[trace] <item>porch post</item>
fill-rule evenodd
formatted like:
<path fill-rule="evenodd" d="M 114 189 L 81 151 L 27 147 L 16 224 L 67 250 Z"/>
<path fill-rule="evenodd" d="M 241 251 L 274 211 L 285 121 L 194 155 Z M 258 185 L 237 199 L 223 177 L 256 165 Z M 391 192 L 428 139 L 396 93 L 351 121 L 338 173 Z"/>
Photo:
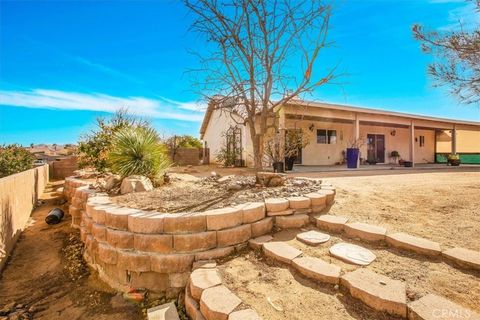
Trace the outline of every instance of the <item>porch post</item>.
<path fill-rule="evenodd" d="M 356 142 L 360 139 L 359 128 L 360 127 L 358 113 L 355 113 L 354 133 L 354 138 Z M 357 168 L 359 168 L 360 162 L 360 156 L 358 156 L 357 159 Z"/>
<path fill-rule="evenodd" d="M 415 129 L 414 122 L 412 119 L 410 127 L 410 145 L 409 143 L 410 151 L 410 161 L 412 162 L 412 166 L 415 166 L 414 158 L 415 156 Z"/>
<path fill-rule="evenodd" d="M 451 147 L 451 153 L 455 155 L 457 154 L 456 141 L 456 127 L 455 123 L 452 130 Z"/>

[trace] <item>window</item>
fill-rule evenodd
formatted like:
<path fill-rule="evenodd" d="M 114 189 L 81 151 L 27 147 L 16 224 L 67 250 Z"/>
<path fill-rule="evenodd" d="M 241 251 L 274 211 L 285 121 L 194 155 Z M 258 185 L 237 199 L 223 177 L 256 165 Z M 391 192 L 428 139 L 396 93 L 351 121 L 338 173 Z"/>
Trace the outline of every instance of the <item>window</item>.
<path fill-rule="evenodd" d="M 329 130 L 321 129 L 317 129 L 317 143 L 320 144 L 336 144 L 337 138 L 336 130 Z"/>
<path fill-rule="evenodd" d="M 424 147 L 425 143 L 425 138 L 422 134 L 419 138 L 419 143 L 420 147 Z"/>

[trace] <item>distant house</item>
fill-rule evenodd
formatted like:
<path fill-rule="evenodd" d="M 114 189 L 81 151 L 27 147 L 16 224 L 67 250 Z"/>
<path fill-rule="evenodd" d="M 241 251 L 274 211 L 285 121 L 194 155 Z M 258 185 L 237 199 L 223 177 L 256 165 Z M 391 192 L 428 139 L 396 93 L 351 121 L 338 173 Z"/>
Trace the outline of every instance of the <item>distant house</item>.
<path fill-rule="evenodd" d="M 350 142 L 359 138 L 366 142 L 360 149 L 360 157 L 364 160 L 372 160 L 378 163 L 390 163 L 396 160 L 390 156 L 392 151 L 397 151 L 402 159 L 416 163 L 433 163 L 446 161 L 445 155 L 451 153 L 459 153 L 463 163 L 480 163 L 480 122 L 449 119 L 343 105 L 295 100 L 281 107 L 279 111 L 279 127 L 283 130 L 300 130 L 309 134 L 309 144 L 301 150 L 296 163 L 304 165 L 332 165 L 344 162 L 344 153 Z M 247 127 L 236 123 L 230 114 L 215 108 L 215 104 L 209 104 L 200 131 L 200 135 L 205 147 L 209 148 L 211 161 L 215 161 L 215 154 L 224 146 L 229 135 L 235 137 L 228 140 L 240 145 L 235 150 L 241 150 L 237 156 L 239 163 L 251 166 L 253 162 L 251 138 Z"/>

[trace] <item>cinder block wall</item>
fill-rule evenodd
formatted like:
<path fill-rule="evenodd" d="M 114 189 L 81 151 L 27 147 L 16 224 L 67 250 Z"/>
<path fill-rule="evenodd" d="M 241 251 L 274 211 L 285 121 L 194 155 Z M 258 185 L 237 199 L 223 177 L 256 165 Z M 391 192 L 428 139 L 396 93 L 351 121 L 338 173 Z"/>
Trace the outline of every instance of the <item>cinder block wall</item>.
<path fill-rule="evenodd" d="M 184 289 L 189 277 L 194 260 L 213 260 L 227 256 L 246 247 L 248 240 L 270 233 L 275 224 L 278 228 L 298 228 L 308 223 L 309 218 L 308 214 L 319 212 L 333 201 L 334 191 L 325 189 L 323 194 L 316 193 L 309 196 L 284 199 L 268 199 L 263 202 L 248 203 L 237 206 L 194 213 L 165 213 L 151 212 L 119 206 L 111 202 L 108 196 L 90 189 L 87 182 L 70 177 L 65 180 L 64 194 L 70 203 L 69 212 L 72 216 L 72 223 L 74 227 L 80 228 L 81 238 L 85 245 L 85 258 L 92 267 L 98 270 L 100 277 L 117 290 L 125 291 L 131 288 L 144 288 L 174 298 Z"/>
<path fill-rule="evenodd" d="M 180 166 L 191 165 L 199 165 L 201 161 L 200 156 L 203 153 L 201 148 L 178 148 L 174 157 L 173 159 L 173 154 L 171 150 L 170 153 L 170 157 L 174 163 Z"/>
<path fill-rule="evenodd" d="M 71 176 L 75 173 L 73 172 L 78 169 L 78 165 L 77 156 L 71 156 L 59 159 L 58 159 L 50 163 L 51 167 L 51 177 L 54 179 L 63 179 L 67 177 Z"/>
<path fill-rule="evenodd" d="M 0 210 L 1 214 L 0 219 L 0 271 L 1 271 L 22 230 L 24 229 L 38 199 L 42 193 L 49 180 L 49 165 L 45 165 L 6 177 L 0 179 Z"/>

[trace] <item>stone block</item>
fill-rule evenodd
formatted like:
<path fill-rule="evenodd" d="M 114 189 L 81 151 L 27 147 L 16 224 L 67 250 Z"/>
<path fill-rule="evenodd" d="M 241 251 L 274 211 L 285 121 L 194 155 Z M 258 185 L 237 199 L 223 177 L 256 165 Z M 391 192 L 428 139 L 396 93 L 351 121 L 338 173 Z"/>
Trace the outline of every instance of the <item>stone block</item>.
<path fill-rule="evenodd" d="M 90 211 L 90 215 L 92 219 L 95 223 L 104 225 L 106 220 L 106 214 L 105 210 L 108 208 L 110 208 L 113 206 L 105 205 L 96 205 L 92 206 Z"/>
<path fill-rule="evenodd" d="M 100 260 L 107 264 L 116 264 L 118 260 L 117 259 L 117 251 L 112 247 L 111 246 L 104 243 L 98 243 L 97 253 Z"/>
<path fill-rule="evenodd" d="M 246 224 L 240 226 L 228 229 L 217 231 L 217 245 L 220 247 L 224 247 L 234 245 L 248 241 L 251 237 L 251 224 Z"/>
<path fill-rule="evenodd" d="M 308 224 L 309 222 L 309 216 L 304 214 L 294 214 L 296 215 L 282 216 L 276 216 L 275 219 L 275 226 L 282 229 L 295 228 L 300 228 Z"/>
<path fill-rule="evenodd" d="M 344 229 L 345 234 L 350 237 L 372 242 L 384 241 L 386 236 L 386 232 L 387 232 L 386 228 L 369 224 L 356 222 L 357 223 L 349 223 L 345 224 Z"/>
<path fill-rule="evenodd" d="M 292 215 L 294 214 L 294 210 L 292 209 L 286 209 L 288 210 L 280 211 L 267 212 L 267 216 L 283 216 Z"/>
<path fill-rule="evenodd" d="M 163 273 L 180 273 L 190 271 L 194 259 L 194 255 L 190 254 L 158 254 L 156 255 L 150 255 L 151 265 L 151 269 L 156 272 Z"/>
<path fill-rule="evenodd" d="M 185 307 L 186 313 L 192 320 L 196 320 L 197 312 L 199 312 L 199 307 L 200 309 L 199 303 L 191 296 L 190 289 L 190 287 L 189 283 L 185 288 Z"/>
<path fill-rule="evenodd" d="M 173 252 L 173 235 L 159 234 L 160 235 L 148 234 L 134 234 L 134 249 L 145 252 L 164 253 L 169 253 Z"/>
<path fill-rule="evenodd" d="M 228 208 L 215 209 L 204 212 L 206 216 L 207 230 L 220 230 L 234 227 L 242 224 L 243 218 L 243 213 L 241 209 L 237 208 L 227 207 Z"/>
<path fill-rule="evenodd" d="M 147 319 L 150 320 L 178 320 L 180 319 L 175 305 L 173 302 L 170 302 L 165 304 L 151 308 L 147 309 Z"/>
<path fill-rule="evenodd" d="M 411 251 L 420 254 L 430 256 L 437 256 L 441 254 L 440 244 L 423 238 L 413 236 L 403 233 L 394 233 L 386 236 L 386 242 L 393 247 L 400 249 Z"/>
<path fill-rule="evenodd" d="M 193 271 L 190 276 L 190 283 L 189 281 L 190 288 L 190 292 L 193 298 L 199 301 L 204 290 L 221 284 L 222 280 L 219 273 L 216 269 L 207 269 L 201 268 Z"/>
<path fill-rule="evenodd" d="M 209 260 L 202 260 L 200 261 L 195 261 L 193 264 L 192 269 L 205 268 L 216 268 L 217 265 L 216 262 Z"/>
<path fill-rule="evenodd" d="M 182 273 L 172 273 L 168 275 L 169 277 L 169 283 L 170 287 L 179 288 L 184 288 L 187 284 L 190 276 L 190 272 L 184 272 Z"/>
<path fill-rule="evenodd" d="M 138 213 L 139 210 L 121 207 L 110 207 L 105 209 L 105 225 L 110 228 L 114 229 L 123 230 L 128 230 L 128 216 L 135 213 Z"/>
<path fill-rule="evenodd" d="M 256 202 L 252 203 L 248 203 L 240 206 L 242 210 L 243 214 L 243 221 L 242 219 L 243 224 L 247 224 L 255 222 L 265 218 L 266 212 L 266 210 L 264 202 Z"/>
<path fill-rule="evenodd" d="M 325 207 L 326 205 L 326 201 L 327 197 L 326 194 L 322 194 L 314 192 L 313 192 L 305 195 L 305 197 L 309 198 L 311 202 L 311 206 L 314 207 Z"/>
<path fill-rule="evenodd" d="M 328 205 L 332 205 L 334 202 L 335 195 L 335 191 L 334 190 L 322 189 L 321 189 L 316 192 L 317 193 L 326 195 L 326 204 Z"/>
<path fill-rule="evenodd" d="M 128 216 L 128 228 L 131 232 L 147 234 L 152 233 L 163 233 L 164 227 L 164 214 L 159 213 L 155 212 L 137 212 L 139 213 L 132 214 Z"/>
<path fill-rule="evenodd" d="M 211 249 L 217 247 L 217 235 L 215 231 L 207 231 L 209 232 L 204 232 L 188 234 L 173 235 L 173 240 L 174 248 L 176 252 L 187 252 L 202 251 Z"/>
<path fill-rule="evenodd" d="M 106 233 L 107 243 L 111 246 L 116 248 L 127 249 L 132 249 L 134 246 L 134 240 L 133 233 L 125 231 L 115 230 L 108 228 L 106 228 Z"/>
<path fill-rule="evenodd" d="M 211 250 L 195 253 L 195 259 L 196 261 L 201 260 L 213 260 L 221 258 L 226 257 L 232 254 L 235 250 L 233 246 L 230 247 L 218 248 L 216 248 Z"/>
<path fill-rule="evenodd" d="M 462 248 L 455 247 L 444 251 L 443 250 L 442 254 L 444 258 L 462 267 L 476 270 L 480 270 L 480 252 Z"/>
<path fill-rule="evenodd" d="M 165 273 L 149 272 L 131 272 L 131 279 L 130 286 L 134 288 L 144 288 L 150 290 L 154 292 L 161 293 L 165 292 L 170 286 L 169 275 Z"/>
<path fill-rule="evenodd" d="M 341 268 L 333 264 L 328 263 L 319 258 L 309 257 L 300 257 L 293 259 L 292 264 L 295 269 L 301 274 L 308 278 L 312 279 L 316 281 L 328 283 L 333 284 L 339 284 L 340 278 Z"/>
<path fill-rule="evenodd" d="M 480 320 L 480 315 L 453 302 L 443 297 L 433 294 L 428 294 L 417 300 L 408 304 L 407 316 L 409 320 L 420 320 L 459 319 Z"/>
<path fill-rule="evenodd" d="M 341 284 L 348 289 L 353 298 L 357 298 L 370 307 L 378 311 L 405 318 L 407 313 L 406 296 L 406 287 L 404 282 L 397 280 L 393 280 L 385 276 L 376 273 L 367 269 L 362 268 L 346 274 L 341 277 Z"/>
<path fill-rule="evenodd" d="M 209 288 L 205 290 L 202 294 L 200 302 L 200 309 L 205 318 L 209 320 L 227 320 L 230 313 L 231 313 L 241 304 L 241 300 L 233 293 L 229 289 L 222 285 L 217 286 Z"/>
<path fill-rule="evenodd" d="M 269 199 L 265 199 L 265 204 L 267 212 L 275 212 L 284 211 L 288 209 L 289 207 L 289 202 L 287 199 L 283 198 L 267 198 Z"/>
<path fill-rule="evenodd" d="M 340 232 L 344 230 L 344 227 L 348 220 L 348 218 L 347 217 L 331 215 L 322 215 L 320 216 L 315 218 L 317 227 L 320 229 L 326 230 L 334 232 Z"/>
<path fill-rule="evenodd" d="M 258 237 L 266 234 L 271 232 L 273 228 L 273 217 L 269 217 L 256 222 L 255 222 L 251 224 L 252 237 Z"/>
<path fill-rule="evenodd" d="M 118 256 L 118 260 L 117 264 L 123 269 L 132 271 L 141 272 L 146 272 L 151 270 L 150 263 L 150 259 L 149 255 L 144 254 L 130 251 L 119 250 L 117 252 Z"/>
<path fill-rule="evenodd" d="M 103 225 L 95 223 L 92 224 L 91 233 L 96 240 L 101 242 L 105 242 L 107 241 L 106 234 L 106 227 Z"/>
<path fill-rule="evenodd" d="M 262 248 L 263 244 L 272 240 L 273 240 L 273 237 L 269 235 L 265 235 L 263 236 L 262 236 L 252 239 L 249 240 L 248 243 L 250 247 L 251 248 L 255 250 L 259 250 Z"/>
<path fill-rule="evenodd" d="M 164 233 L 170 233 L 175 234 L 188 233 L 201 232 L 206 230 L 206 217 L 204 214 L 194 213 L 177 213 L 165 215 L 164 222 Z"/>
<path fill-rule="evenodd" d="M 292 260 L 301 255 L 302 253 L 301 251 L 283 242 L 279 242 L 273 241 L 275 242 L 267 242 L 263 244 L 263 250 L 266 256 L 271 258 L 275 260 L 286 264 L 290 264 Z"/>
<path fill-rule="evenodd" d="M 289 207 L 292 209 L 305 209 L 310 208 L 311 204 L 311 202 L 310 198 L 301 196 L 297 196 L 299 197 L 290 197 L 286 199 L 289 201 Z"/>

